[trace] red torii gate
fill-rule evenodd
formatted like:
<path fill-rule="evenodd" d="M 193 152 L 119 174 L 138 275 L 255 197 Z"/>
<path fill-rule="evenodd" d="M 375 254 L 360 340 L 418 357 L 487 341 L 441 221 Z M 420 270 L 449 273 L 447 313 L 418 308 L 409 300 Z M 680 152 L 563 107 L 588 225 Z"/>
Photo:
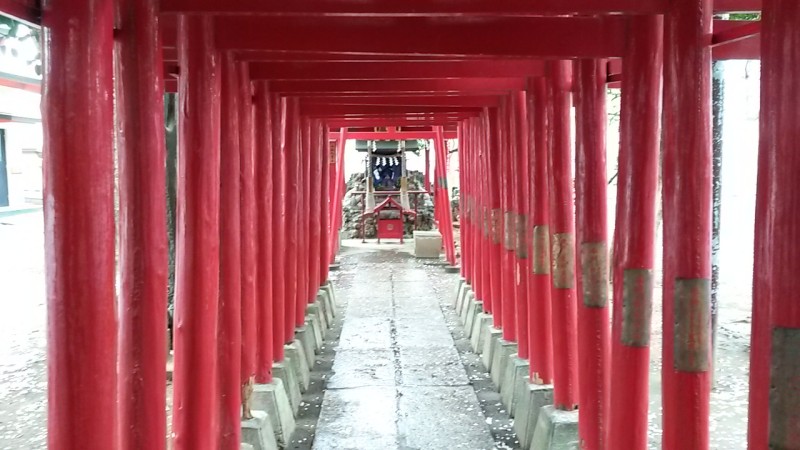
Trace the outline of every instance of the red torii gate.
<path fill-rule="evenodd" d="M 319 285 L 326 281 L 341 204 L 341 156 L 346 128 L 385 126 L 459 127 L 464 195 L 463 274 L 484 300 L 507 340 L 526 340 L 533 381 L 554 384 L 556 406 L 567 410 L 581 404 L 580 434 L 586 448 L 646 448 L 647 369 L 652 286 L 654 213 L 662 72 L 664 127 L 664 449 L 708 449 L 708 411 L 711 364 L 707 321 L 710 268 L 710 59 L 762 58 L 762 113 L 756 236 L 749 448 L 799 448 L 800 397 L 795 384 L 800 372 L 795 353 L 800 337 L 800 304 L 792 297 L 798 290 L 798 205 L 796 141 L 800 140 L 800 4 L 793 0 L 732 0 L 392 1 L 161 0 L 50 0 L 40 8 L 35 0 L 0 0 L 0 11 L 44 28 L 47 43 L 43 97 L 45 136 L 45 206 L 49 316 L 49 443 L 54 449 L 164 448 L 164 378 L 166 262 L 162 90 L 180 91 L 181 122 L 174 433 L 176 449 L 236 448 L 241 383 L 265 382 Z M 614 260 L 608 262 L 604 209 L 603 85 L 622 83 L 623 95 L 619 187 Z M 117 328 L 114 285 L 113 138 L 115 117 L 120 165 L 121 322 Z M 571 97 L 577 109 L 575 219 L 572 215 L 569 113 Z M 763 22 L 742 24 L 711 20 L 715 12 L 762 11 Z M 613 266 L 615 309 L 613 328 L 607 329 L 607 265 Z M 336 163 L 326 157 L 331 128 L 341 128 Z M 236 198 L 240 199 L 241 232 L 236 228 Z M 507 278 L 521 268 L 528 277 Z M 474 263 L 490 255 L 493 265 Z"/>

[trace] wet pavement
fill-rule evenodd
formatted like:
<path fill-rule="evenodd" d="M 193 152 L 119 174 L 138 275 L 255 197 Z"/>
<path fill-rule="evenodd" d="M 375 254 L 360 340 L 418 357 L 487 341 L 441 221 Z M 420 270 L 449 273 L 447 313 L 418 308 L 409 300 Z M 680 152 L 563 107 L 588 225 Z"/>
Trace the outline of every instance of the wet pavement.
<path fill-rule="evenodd" d="M 342 449 L 364 450 L 463 449 L 477 450 L 497 448 L 493 434 L 451 332 L 453 324 L 446 319 L 446 306 L 451 302 L 457 276 L 445 275 L 441 267 L 428 266 L 404 253 L 401 246 L 383 245 L 384 251 L 366 250 L 369 246 L 347 248 L 334 281 L 339 299 L 346 299 L 342 329 L 331 374 L 328 380 L 313 446 L 315 450 Z"/>

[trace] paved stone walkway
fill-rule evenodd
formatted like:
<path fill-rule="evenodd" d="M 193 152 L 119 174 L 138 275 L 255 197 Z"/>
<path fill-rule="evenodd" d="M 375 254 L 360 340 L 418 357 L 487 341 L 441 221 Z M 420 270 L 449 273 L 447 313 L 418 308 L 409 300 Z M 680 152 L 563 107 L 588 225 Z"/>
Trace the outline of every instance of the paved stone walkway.
<path fill-rule="evenodd" d="M 347 299 L 341 336 L 334 361 L 333 372 L 328 381 L 313 449 L 402 450 L 471 449 L 480 450 L 497 448 L 489 424 L 493 421 L 484 415 L 471 379 L 459 354 L 445 316 L 447 303 L 451 301 L 457 276 L 445 274 L 441 267 L 433 267 L 400 252 L 383 251 L 345 255 L 342 259 L 342 269 L 336 276 L 337 299 Z"/>

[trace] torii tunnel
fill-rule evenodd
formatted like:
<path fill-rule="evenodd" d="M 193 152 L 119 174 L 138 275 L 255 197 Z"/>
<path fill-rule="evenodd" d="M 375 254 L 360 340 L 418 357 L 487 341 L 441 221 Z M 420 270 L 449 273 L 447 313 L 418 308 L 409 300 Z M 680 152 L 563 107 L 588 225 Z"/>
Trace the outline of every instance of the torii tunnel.
<path fill-rule="evenodd" d="M 450 262 L 460 265 L 462 303 L 480 301 L 501 341 L 516 343 L 519 357 L 529 362 L 529 384 L 550 387 L 554 409 L 577 413 L 581 449 L 646 450 L 651 320 L 663 320 L 663 450 L 708 450 L 712 359 L 710 307 L 712 200 L 712 60 L 761 59 L 762 74 L 747 448 L 800 450 L 800 60 L 800 2 L 793 0 L 48 0 L 0 0 L 0 11 L 43 28 L 44 201 L 49 338 L 48 443 L 52 449 L 238 449 L 251 391 L 268 384 L 320 292 L 329 297 L 328 272 L 338 247 L 344 181 L 342 155 L 345 139 L 433 139 L 442 159 L 445 139 L 459 138 L 460 255 L 453 250 L 449 208 L 436 212 Z M 178 93 L 178 192 L 172 437 L 166 443 L 165 368 L 167 342 L 164 91 Z M 617 209 L 612 233 L 606 224 L 606 87 L 622 88 Z M 653 317 L 655 249 L 663 244 L 663 317 Z M 760 21 L 736 21 L 717 18 L 735 12 L 760 12 Z M 446 173 L 436 172 L 436 199 L 447 202 Z M 115 229 L 115 147 L 118 153 L 119 229 Z M 663 207 L 663 243 L 655 236 L 657 203 Z"/>

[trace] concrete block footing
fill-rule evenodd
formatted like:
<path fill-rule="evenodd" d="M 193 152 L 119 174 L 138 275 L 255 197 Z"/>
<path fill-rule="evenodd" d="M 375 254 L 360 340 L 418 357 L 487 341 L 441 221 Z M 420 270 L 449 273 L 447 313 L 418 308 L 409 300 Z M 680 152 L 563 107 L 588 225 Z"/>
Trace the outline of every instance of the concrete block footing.
<path fill-rule="evenodd" d="M 325 331 L 318 316 L 312 313 L 308 313 L 306 317 L 306 326 L 311 332 L 313 340 L 314 346 L 314 350 L 315 354 L 321 352 L 322 347 L 324 340 Z"/>
<path fill-rule="evenodd" d="M 290 440 L 292 434 L 296 427 L 296 423 L 294 413 L 283 380 L 279 378 L 274 378 L 272 382 L 267 384 L 255 384 L 251 403 L 253 410 L 265 411 L 271 423 L 274 434 L 277 441 L 281 446 L 286 446 Z"/>
<path fill-rule="evenodd" d="M 320 289 L 319 294 L 318 292 L 316 303 L 318 303 L 323 313 L 325 322 L 328 328 L 330 328 L 334 318 L 332 303 L 328 292 L 324 289 Z"/>
<path fill-rule="evenodd" d="M 510 356 L 517 353 L 517 344 L 515 343 L 506 341 L 502 339 L 498 339 L 496 343 L 493 352 L 490 373 L 492 381 L 499 391 L 502 389 L 502 385 L 505 372 L 510 360 Z"/>
<path fill-rule="evenodd" d="M 252 445 L 244 443 L 242 443 L 240 447 L 240 450 L 254 450 L 254 448 Z"/>
<path fill-rule="evenodd" d="M 485 334 L 486 335 L 482 352 L 481 357 L 482 362 L 487 371 L 491 371 L 493 359 L 494 351 L 497 341 L 501 339 L 502 335 L 502 330 L 495 328 L 490 324 Z"/>
<path fill-rule="evenodd" d="M 456 300 L 455 310 L 457 315 L 460 317 L 466 302 L 467 302 L 468 294 L 472 292 L 471 286 L 465 281 L 462 288 L 459 292 L 459 296 Z"/>
<path fill-rule="evenodd" d="M 305 392 L 308 388 L 310 384 L 310 368 L 305 353 L 304 346 L 298 340 L 294 340 L 291 344 L 286 344 L 284 347 L 285 354 L 288 362 L 290 362 L 290 367 L 295 373 L 300 390 L 301 393 Z"/>
<path fill-rule="evenodd" d="M 314 303 L 310 304 L 307 309 L 307 314 L 313 315 L 321 325 L 323 333 L 330 328 L 329 323 L 327 319 L 321 299 L 319 293 Z"/>
<path fill-rule="evenodd" d="M 278 363 L 273 364 L 273 377 L 282 381 L 282 384 L 286 392 L 293 414 L 296 415 L 299 410 L 300 403 L 302 398 L 300 390 L 300 386 L 297 375 L 294 369 L 292 368 L 293 364 L 289 355 L 286 355 L 283 361 Z"/>
<path fill-rule="evenodd" d="M 308 322 L 304 326 L 296 329 L 295 334 L 295 342 L 299 343 L 302 347 L 306 362 L 310 372 L 313 368 L 316 354 L 315 341 L 312 328 Z"/>
<path fill-rule="evenodd" d="M 565 411 L 557 410 L 553 405 L 549 405 L 542 408 L 539 414 L 532 440 L 530 450 L 577 450 L 580 448 L 578 432 L 578 411 Z"/>
<path fill-rule="evenodd" d="M 463 289 L 466 282 L 466 281 L 463 277 L 458 280 L 458 281 L 453 299 L 453 306 L 455 307 L 458 305 L 461 294 Z"/>
<path fill-rule="evenodd" d="M 467 294 L 464 302 L 460 311 L 459 312 L 459 316 L 460 322 L 462 326 L 466 324 L 467 316 L 472 304 L 476 301 L 474 293 L 471 289 Z"/>
<path fill-rule="evenodd" d="M 330 280 L 326 284 L 322 286 L 322 289 L 326 290 L 328 294 L 328 297 L 330 301 L 331 310 L 334 317 L 337 315 L 337 300 L 335 290 Z"/>
<path fill-rule="evenodd" d="M 521 449 L 529 449 L 541 409 L 546 406 L 553 404 L 553 385 L 548 385 L 532 384 L 528 383 L 524 389 L 524 394 L 519 397 L 517 401 L 514 423 L 514 430 L 519 440 Z M 525 376 L 525 383 L 529 379 Z"/>
<path fill-rule="evenodd" d="M 514 354 L 509 357 L 509 361 L 506 367 L 501 385 L 501 401 L 508 409 L 510 415 L 514 418 L 514 411 L 517 400 L 517 384 L 518 380 L 528 376 L 530 368 L 529 360 L 520 358 L 518 354 Z"/>
<path fill-rule="evenodd" d="M 474 322 L 477 315 L 483 312 L 483 301 L 475 299 L 477 300 L 471 302 L 468 308 L 466 320 L 464 325 L 466 338 L 471 338 Z"/>
<path fill-rule="evenodd" d="M 479 355 L 483 353 L 484 342 L 488 330 L 491 326 L 493 318 L 490 314 L 480 313 L 475 316 L 470 337 L 470 341 L 473 351 Z"/>
<path fill-rule="evenodd" d="M 249 444 L 253 450 L 278 450 L 278 445 L 272 425 L 267 412 L 256 410 L 251 411 L 253 418 L 242 421 L 242 434 L 241 436 L 243 444 Z"/>

